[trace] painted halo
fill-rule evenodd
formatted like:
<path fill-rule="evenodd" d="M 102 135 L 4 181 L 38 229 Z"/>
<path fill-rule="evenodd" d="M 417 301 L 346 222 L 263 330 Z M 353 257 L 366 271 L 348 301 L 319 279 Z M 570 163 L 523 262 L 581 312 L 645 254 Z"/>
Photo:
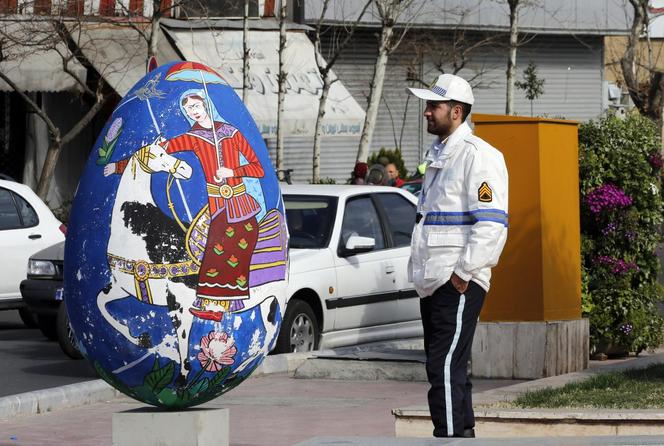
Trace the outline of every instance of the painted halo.
<path fill-rule="evenodd" d="M 153 405 L 175 409 L 201 404 L 237 386 L 258 366 L 275 343 L 285 305 L 285 291 L 288 262 L 284 210 L 278 183 L 262 138 L 250 114 L 232 88 L 214 70 L 195 62 L 178 62 L 159 67 L 142 78 L 118 104 L 96 143 L 86 166 L 72 208 L 65 253 L 65 302 L 79 347 L 103 379 L 128 396 Z"/>

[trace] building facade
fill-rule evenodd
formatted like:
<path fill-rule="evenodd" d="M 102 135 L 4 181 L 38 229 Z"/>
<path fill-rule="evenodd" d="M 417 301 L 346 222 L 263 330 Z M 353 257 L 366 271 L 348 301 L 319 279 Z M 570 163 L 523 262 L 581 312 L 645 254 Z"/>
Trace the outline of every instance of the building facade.
<path fill-rule="evenodd" d="M 454 59 L 466 58 L 465 67 L 456 73 L 469 80 L 473 86 L 476 101 L 472 111 L 483 113 L 505 114 L 509 18 L 507 3 L 488 0 L 444 0 L 417 1 L 402 15 L 402 24 L 396 32 L 409 28 L 406 36 L 389 59 L 378 119 L 371 144 L 371 152 L 382 148 L 401 148 L 408 170 L 413 172 L 431 142 L 422 118 L 423 104 L 405 92 L 405 87 L 428 85 L 442 72 L 455 72 Z M 538 76 L 545 81 L 543 95 L 531 104 L 534 115 L 583 121 L 600 116 L 608 107 L 608 83 L 604 66 L 605 36 L 624 36 L 630 26 L 629 4 L 621 0 L 548 0 L 521 8 L 517 57 L 517 80 L 523 80 L 523 71 L 530 62 L 536 64 Z M 380 35 L 379 16 L 373 5 L 362 18 L 360 28 L 348 49 L 344 51 L 334 68 L 339 77 L 362 106 L 366 107 Z M 324 21 L 329 27 L 343 27 L 356 17 L 361 3 L 344 0 L 332 0 Z M 328 171 L 330 177 L 341 178 L 352 168 L 360 139 L 348 142 L 349 148 L 333 147 L 332 153 L 344 153 L 345 163 L 336 163 L 336 172 Z M 314 27 L 320 17 L 323 0 L 306 0 L 304 4 L 304 23 Z M 514 96 L 514 105 L 517 115 L 531 116 L 531 105 L 523 91 L 516 89 Z M 335 41 L 330 39 L 323 48 L 323 56 L 334 48 Z"/>
<path fill-rule="evenodd" d="M 397 25 L 397 32 L 409 31 L 390 57 L 371 150 L 401 148 L 408 169 L 413 172 L 431 141 L 422 119 L 423 104 L 405 92 L 405 87 L 427 85 L 441 72 L 455 72 L 454 61 L 464 66 L 458 73 L 471 81 L 476 95 L 475 112 L 503 114 L 505 110 L 506 68 L 509 21 L 506 2 L 491 0 L 414 0 Z M 517 54 L 517 80 L 523 80 L 523 69 L 532 61 L 544 83 L 544 94 L 531 104 L 520 89 L 515 91 L 514 100 L 517 115 L 533 115 L 580 120 L 592 119 L 604 112 L 613 94 L 608 84 L 614 78 L 605 70 L 606 38 L 626 36 L 631 19 L 627 0 L 545 0 L 534 6 L 524 6 L 520 13 L 520 43 Z M 7 27 L 55 16 L 79 30 L 80 51 L 71 62 L 77 77 L 86 82 L 98 75 L 108 83 L 110 98 L 105 108 L 80 136 L 66 147 L 58 165 L 50 204 L 54 207 L 71 197 L 80 171 L 97 134 L 115 104 L 145 72 L 147 42 L 135 29 L 149 26 L 154 2 L 143 0 L 40 0 L 36 1 L 0 0 L 0 25 Z M 380 23 L 375 5 L 371 5 L 360 21 L 356 34 L 332 68 L 339 81 L 327 113 L 328 121 L 323 137 L 320 168 L 321 177 L 345 183 L 355 162 L 377 51 Z M 196 3 L 207 7 L 197 10 L 191 2 L 163 1 L 157 55 L 160 63 L 182 59 L 202 61 L 232 78 L 241 79 L 237 49 L 242 31 L 240 0 L 210 0 Z M 323 0 L 294 0 L 289 3 L 289 34 L 292 44 L 286 102 L 291 112 L 282 168 L 292 169 L 295 182 L 308 182 L 312 175 L 314 108 L 306 108 L 320 97 L 320 78 L 316 72 L 313 32 L 319 20 Z M 35 187 L 48 143 L 48 130 L 9 86 L 0 81 L 0 151 L 0 171 Z M 250 51 L 251 91 L 249 103 L 274 159 L 276 107 L 275 80 L 278 72 L 274 56 L 278 22 L 273 16 L 280 4 L 277 0 L 251 0 L 250 5 L 251 26 Z M 65 129 L 91 105 L 82 99 L 80 88 L 70 75 L 63 75 L 59 55 L 42 48 L 41 53 L 0 60 L 0 68 L 20 82 L 22 89 L 38 100 Z M 332 0 L 322 23 L 326 26 L 320 56 L 329 57 L 348 26 L 357 16 L 363 2 L 352 0 Z M 240 95 L 242 86 L 232 85 Z M 262 114 L 273 101 L 274 108 Z"/>

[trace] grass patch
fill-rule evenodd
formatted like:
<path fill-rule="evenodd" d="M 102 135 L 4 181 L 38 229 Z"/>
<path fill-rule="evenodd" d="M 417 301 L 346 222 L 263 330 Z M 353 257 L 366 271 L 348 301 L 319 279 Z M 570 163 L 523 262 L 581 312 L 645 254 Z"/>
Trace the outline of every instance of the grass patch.
<path fill-rule="evenodd" d="M 613 372 L 600 374 L 582 382 L 568 384 L 561 388 L 548 388 L 526 393 L 518 397 L 512 404 L 518 407 L 525 408 L 559 408 L 564 407 L 587 408 L 628 409 L 659 409 L 664 408 L 664 364 L 656 364 L 643 369 L 631 369 L 621 372 Z"/>

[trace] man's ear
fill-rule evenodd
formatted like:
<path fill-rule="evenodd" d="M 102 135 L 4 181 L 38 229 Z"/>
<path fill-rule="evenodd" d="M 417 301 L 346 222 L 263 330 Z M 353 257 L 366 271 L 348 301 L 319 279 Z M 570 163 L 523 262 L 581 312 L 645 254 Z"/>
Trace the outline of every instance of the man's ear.
<path fill-rule="evenodd" d="M 455 118 L 457 117 L 461 118 L 463 115 L 463 110 L 461 106 L 461 105 L 456 104 L 453 108 L 455 113 Z"/>

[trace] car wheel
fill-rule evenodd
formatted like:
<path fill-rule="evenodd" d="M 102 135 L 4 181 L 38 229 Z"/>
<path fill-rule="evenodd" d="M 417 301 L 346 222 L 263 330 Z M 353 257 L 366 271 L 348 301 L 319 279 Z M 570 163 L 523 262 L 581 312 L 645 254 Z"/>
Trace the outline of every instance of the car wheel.
<path fill-rule="evenodd" d="M 58 339 L 57 328 L 57 317 L 52 316 L 48 315 L 38 315 L 37 318 L 38 327 L 44 336 L 50 340 L 54 341 Z"/>
<path fill-rule="evenodd" d="M 58 313 L 57 320 L 58 342 L 63 352 L 72 359 L 82 359 L 83 356 L 77 347 L 77 341 L 70 324 L 65 305 L 61 303 Z"/>
<path fill-rule="evenodd" d="M 37 328 L 38 326 L 36 319 L 32 312 L 31 312 L 29 308 L 25 307 L 18 309 L 19 315 L 23 323 L 28 327 L 33 328 Z"/>
<path fill-rule="evenodd" d="M 315 350 L 318 346 L 320 335 L 317 319 L 310 305 L 302 300 L 294 299 L 287 304 L 286 311 L 275 349 L 276 353 L 303 352 Z"/>

